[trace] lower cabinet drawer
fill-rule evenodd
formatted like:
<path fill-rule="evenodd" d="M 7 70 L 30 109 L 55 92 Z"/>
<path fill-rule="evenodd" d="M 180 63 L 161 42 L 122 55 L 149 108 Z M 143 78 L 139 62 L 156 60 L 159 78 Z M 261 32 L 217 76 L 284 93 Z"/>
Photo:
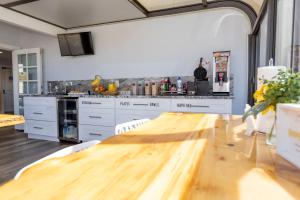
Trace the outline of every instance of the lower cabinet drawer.
<path fill-rule="evenodd" d="M 110 137 L 115 135 L 114 132 L 115 127 L 94 126 L 91 125 L 79 125 L 79 139 L 83 141 L 99 140 L 102 141 Z"/>
<path fill-rule="evenodd" d="M 126 110 L 120 110 L 116 112 L 116 124 L 119 124 L 128 122 L 136 120 L 147 119 L 153 119 L 159 116 L 159 115 L 164 112 L 154 111 L 150 111 Z"/>
<path fill-rule="evenodd" d="M 24 132 L 30 134 L 45 136 L 49 137 L 53 137 L 57 138 L 58 136 L 58 124 L 55 122 L 37 121 L 31 120 L 27 120 L 26 119 Z"/>
<path fill-rule="evenodd" d="M 115 124 L 115 118 L 114 109 L 96 109 L 84 108 L 80 108 L 79 111 L 79 124 L 91 125 L 98 126 L 114 126 Z"/>
<path fill-rule="evenodd" d="M 24 115 L 26 120 L 36 120 L 45 121 L 56 122 L 57 120 L 57 114 L 56 107 L 52 106 L 40 106 L 36 105 L 38 106 L 25 106 L 24 109 Z"/>

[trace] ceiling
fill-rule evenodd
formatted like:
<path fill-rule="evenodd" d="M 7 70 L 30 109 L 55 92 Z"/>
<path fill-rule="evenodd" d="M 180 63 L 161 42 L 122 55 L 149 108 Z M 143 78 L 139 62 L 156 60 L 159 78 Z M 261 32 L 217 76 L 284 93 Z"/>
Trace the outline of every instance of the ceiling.
<path fill-rule="evenodd" d="M 199 0 L 0 0 L 0 5 L 18 12 L 20 12 L 38 19 L 52 24 L 65 29 L 74 28 L 85 26 L 115 22 L 143 18 L 148 17 L 150 12 L 161 10 L 204 3 L 207 2 L 209 3 L 215 0 L 205 0 L 207 1 Z M 239 0 L 248 4 L 258 13 L 261 7 L 263 0 Z"/>
<path fill-rule="evenodd" d="M 147 17 L 132 4 L 125 0 L 39 0 L 26 3 L 14 6 L 9 7 L 13 9 L 32 16 L 49 22 L 64 28 L 69 28 L 88 25 L 105 23 L 110 22 L 117 21 L 140 18 Z M 5 4 L 10 5 L 6 3 L 18 2 L 15 0 L 0 0 L 0 4 Z M 28 0 L 23 0 L 23 2 L 28 2 Z"/>

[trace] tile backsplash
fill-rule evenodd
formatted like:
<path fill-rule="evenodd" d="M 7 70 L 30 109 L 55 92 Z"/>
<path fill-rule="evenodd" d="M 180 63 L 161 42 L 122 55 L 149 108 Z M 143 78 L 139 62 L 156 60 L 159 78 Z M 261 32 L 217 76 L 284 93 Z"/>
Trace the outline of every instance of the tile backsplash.
<path fill-rule="evenodd" d="M 74 91 L 84 93 L 88 93 L 89 90 L 93 95 L 91 84 L 92 80 L 72 80 L 70 81 L 48 81 L 47 84 L 48 93 L 67 93 L 71 91 Z M 103 79 L 102 78 L 101 83 L 107 88 L 109 82 L 112 81 L 118 81 L 119 83 L 119 91 L 126 91 L 131 90 L 131 86 L 133 83 L 144 82 L 162 82 L 160 81 L 166 77 L 150 77 L 148 78 L 140 78 L 108 79 Z M 181 79 L 182 79 L 184 83 L 189 81 L 193 82 L 195 77 L 191 76 L 182 76 Z M 169 77 L 172 84 L 176 84 L 177 77 L 173 76 L 175 77 Z M 212 78 L 213 77 L 209 78 L 210 91 L 212 91 Z M 232 81 L 233 83 L 233 76 L 231 76 L 231 94 L 233 90 L 232 85 L 233 87 Z"/>

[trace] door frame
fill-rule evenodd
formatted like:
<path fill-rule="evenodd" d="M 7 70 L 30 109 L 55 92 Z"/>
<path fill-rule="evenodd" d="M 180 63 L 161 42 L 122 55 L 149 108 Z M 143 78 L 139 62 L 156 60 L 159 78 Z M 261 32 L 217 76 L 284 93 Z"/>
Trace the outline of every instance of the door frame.
<path fill-rule="evenodd" d="M 277 12 L 277 0 L 264 0 L 259 14 L 253 27 L 252 32 L 249 36 L 249 46 L 248 55 L 249 59 L 248 64 L 248 71 L 249 75 L 248 84 L 248 104 L 253 105 L 254 103 L 253 93 L 256 91 L 257 73 L 258 62 L 260 58 L 258 52 L 260 51 L 259 46 L 260 48 L 259 38 L 260 40 L 260 27 L 263 20 L 266 16 L 268 11 L 267 22 L 267 45 L 265 65 L 268 65 L 269 61 L 272 57 L 273 61 L 275 61 L 276 34 Z"/>
<path fill-rule="evenodd" d="M 16 50 L 21 49 L 21 47 L 17 46 L 9 45 L 2 43 L 0 43 L 0 49 L 7 50 L 5 51 L 10 51 L 12 52 Z M 3 95 L 0 95 L 0 113 L 4 111 L 3 108 L 4 102 L 3 97 L 4 99 Z M 2 89 L 2 83 L 0 83 L 0 89 Z M 12 69 L 13 71 L 13 67 L 12 65 Z M 15 113 L 15 109 L 14 107 L 14 111 Z M 14 80 L 14 75 L 13 78 Z"/>
<path fill-rule="evenodd" d="M 19 54 L 25 54 L 36 53 L 38 54 L 37 59 L 37 63 L 38 69 L 37 67 L 38 83 L 38 90 L 37 94 L 41 94 L 42 92 L 42 82 L 43 78 L 42 65 L 42 52 L 41 48 L 29 48 L 27 49 L 19 49 L 15 50 L 12 52 L 13 66 L 13 75 L 14 79 L 13 83 L 14 91 L 14 101 L 17 102 L 19 101 L 19 97 L 20 95 L 18 91 L 19 90 L 18 69 L 19 68 L 17 59 Z M 14 110 L 15 114 L 19 114 L 19 107 L 17 103 L 15 103 Z"/>

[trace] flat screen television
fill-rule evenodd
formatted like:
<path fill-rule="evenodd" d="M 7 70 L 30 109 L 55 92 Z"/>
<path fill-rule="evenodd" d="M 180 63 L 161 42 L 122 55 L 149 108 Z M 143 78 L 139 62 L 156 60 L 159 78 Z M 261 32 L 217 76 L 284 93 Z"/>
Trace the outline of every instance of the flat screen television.
<path fill-rule="evenodd" d="M 94 51 L 92 37 L 91 32 L 83 32 L 79 33 L 61 34 L 58 35 L 58 39 L 60 48 L 61 56 L 73 56 L 90 55 L 94 55 Z"/>

